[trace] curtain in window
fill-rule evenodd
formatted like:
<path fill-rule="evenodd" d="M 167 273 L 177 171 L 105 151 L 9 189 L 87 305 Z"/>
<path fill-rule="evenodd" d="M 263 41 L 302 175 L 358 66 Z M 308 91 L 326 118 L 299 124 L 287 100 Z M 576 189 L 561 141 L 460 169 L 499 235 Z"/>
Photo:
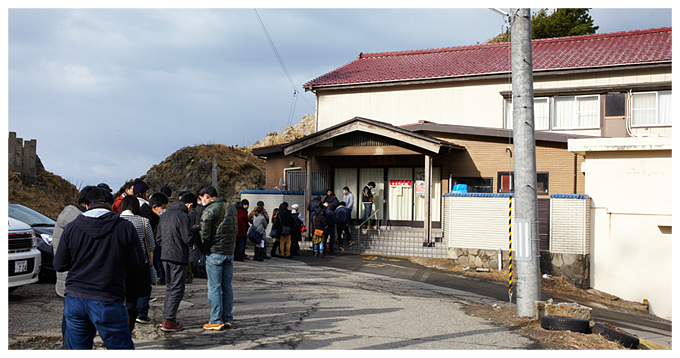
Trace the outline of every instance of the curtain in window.
<path fill-rule="evenodd" d="M 578 104 L 578 128 L 588 128 L 599 127 L 599 100 L 598 96 L 585 96 L 581 97 L 576 97 L 576 101 Z"/>
<path fill-rule="evenodd" d="M 573 128 L 577 127 L 577 124 L 575 116 L 575 104 L 574 97 L 558 97 L 554 99 L 555 107 L 555 111 L 553 127 L 556 128 Z"/>
<path fill-rule="evenodd" d="M 388 171 L 388 180 L 397 179 L 402 179 L 411 180 L 411 187 L 389 187 L 387 191 L 388 209 L 388 219 L 393 220 L 412 220 L 412 211 L 413 195 L 414 191 L 413 186 L 415 183 L 412 177 L 412 168 L 390 168 Z"/>
<path fill-rule="evenodd" d="M 659 124 L 672 124 L 672 91 L 660 91 L 659 94 Z"/>
<path fill-rule="evenodd" d="M 548 98 L 539 98 L 534 100 L 534 118 L 535 130 L 549 130 L 549 113 Z"/>
<path fill-rule="evenodd" d="M 441 192 L 441 167 L 434 167 L 432 176 L 433 178 L 433 187 L 431 193 L 431 213 L 433 221 L 441 221 L 440 211 L 442 190 Z M 417 221 L 424 221 L 424 203 L 425 205 L 424 197 L 416 195 L 414 199 L 415 203 L 414 207 L 415 213 L 414 219 Z M 414 169 L 417 173 L 424 172 L 424 167 Z"/>
<path fill-rule="evenodd" d="M 549 105 L 548 98 L 534 98 L 534 124 L 536 130 L 549 130 Z M 509 129 L 513 129 L 513 108 L 511 99 L 507 99 L 505 102 L 505 128 Z"/>
<path fill-rule="evenodd" d="M 335 168 L 334 187 L 333 189 L 339 201 L 342 201 L 344 195 L 342 190 L 346 185 L 354 195 L 355 201 L 352 213 L 351 214 L 351 218 L 358 218 L 358 208 L 360 205 L 361 195 L 361 189 L 357 189 L 357 168 Z"/>
<path fill-rule="evenodd" d="M 634 93 L 632 99 L 632 125 L 650 125 L 656 123 L 656 102 L 657 100 L 655 91 L 648 93 Z"/>
<path fill-rule="evenodd" d="M 381 212 L 375 218 L 383 218 L 382 206 L 382 202 L 385 197 L 384 182 L 384 168 L 360 168 L 359 175 L 359 180 L 360 180 L 357 192 L 355 194 L 355 199 L 359 208 L 358 214 L 360 219 L 363 216 L 364 206 L 361 202 L 362 198 L 361 193 L 364 187 L 371 181 L 375 182 L 376 186 L 373 190 L 375 193 L 373 204 L 372 211 L 381 210 Z"/>

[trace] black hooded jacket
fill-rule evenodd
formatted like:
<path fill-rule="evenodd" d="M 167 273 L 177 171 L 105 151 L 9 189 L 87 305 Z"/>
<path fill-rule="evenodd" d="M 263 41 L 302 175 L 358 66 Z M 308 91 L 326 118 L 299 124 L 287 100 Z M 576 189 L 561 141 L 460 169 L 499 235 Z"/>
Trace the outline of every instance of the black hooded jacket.
<path fill-rule="evenodd" d="M 161 246 L 161 251 L 160 260 L 169 262 L 180 265 L 188 265 L 189 252 L 188 248 L 188 244 L 193 237 L 188 211 L 184 203 L 180 201 L 175 201 L 169 205 L 167 210 L 160 218 L 155 237 L 156 243 Z"/>
<path fill-rule="evenodd" d="M 146 256 L 134 226 L 131 222 L 108 210 L 96 210 L 104 207 L 95 204 L 86 212 L 80 215 L 65 227 L 55 255 L 53 261 L 53 266 L 57 272 L 68 271 L 65 294 L 91 300 L 124 302 L 126 295 L 126 270 L 137 270 L 143 268 Z"/>

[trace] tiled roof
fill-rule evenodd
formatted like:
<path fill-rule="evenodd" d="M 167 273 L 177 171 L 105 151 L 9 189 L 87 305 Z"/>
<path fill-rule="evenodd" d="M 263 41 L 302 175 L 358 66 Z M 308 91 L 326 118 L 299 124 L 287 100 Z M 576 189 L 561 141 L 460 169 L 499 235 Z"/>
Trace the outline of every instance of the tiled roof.
<path fill-rule="evenodd" d="M 452 77 L 504 73 L 510 72 L 510 42 L 434 49 L 360 54 L 356 60 L 306 83 L 304 87 L 330 86 L 444 78 Z M 626 65 L 667 62 L 672 60 L 672 27 L 661 28 L 535 40 L 532 41 L 534 71 L 605 67 Z"/>

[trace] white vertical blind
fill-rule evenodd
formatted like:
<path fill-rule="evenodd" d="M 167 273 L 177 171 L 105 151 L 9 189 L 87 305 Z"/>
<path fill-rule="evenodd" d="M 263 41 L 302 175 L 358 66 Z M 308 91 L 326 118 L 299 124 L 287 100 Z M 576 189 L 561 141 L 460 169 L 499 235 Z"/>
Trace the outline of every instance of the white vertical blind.
<path fill-rule="evenodd" d="M 355 200 L 353 209 L 351 214 L 351 218 L 358 218 L 358 207 L 360 206 L 361 196 L 361 191 L 358 187 L 357 180 L 357 168 L 335 168 L 334 187 L 334 191 L 339 201 L 342 201 L 344 195 L 342 190 L 346 185 L 354 195 Z"/>
<path fill-rule="evenodd" d="M 555 97 L 554 102 L 555 110 L 553 124 L 553 129 L 568 129 L 591 128 L 596 128 L 600 126 L 600 116 L 599 95 L 590 95 L 586 96 Z"/>
<path fill-rule="evenodd" d="M 359 218 L 363 217 L 364 206 L 362 202 L 362 191 L 368 182 L 374 181 L 377 187 L 373 189 L 375 193 L 372 209 L 374 213 L 377 209 L 382 209 L 382 201 L 385 197 L 384 182 L 384 168 L 360 168 L 359 175 L 359 184 L 358 189 L 355 195 L 355 199 L 359 208 Z M 383 214 L 382 210 L 378 215 L 377 218 L 383 218 Z"/>

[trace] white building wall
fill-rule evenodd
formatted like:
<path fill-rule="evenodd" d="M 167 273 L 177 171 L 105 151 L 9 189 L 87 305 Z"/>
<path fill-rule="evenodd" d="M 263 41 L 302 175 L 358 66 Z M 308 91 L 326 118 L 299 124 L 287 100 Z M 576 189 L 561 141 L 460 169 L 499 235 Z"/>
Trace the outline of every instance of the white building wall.
<path fill-rule="evenodd" d="M 590 253 L 589 241 L 590 233 L 590 199 L 556 199 L 551 199 L 550 222 L 550 253 L 586 255 Z"/>
<path fill-rule="evenodd" d="M 500 93 L 512 90 L 509 79 L 501 79 L 491 80 L 472 80 L 435 84 L 425 84 L 406 86 L 389 86 L 337 91 L 318 91 L 319 105 L 317 112 L 318 130 L 322 130 L 357 116 L 389 123 L 397 126 L 416 123 L 421 120 L 431 121 L 436 123 L 497 128 L 503 128 L 503 98 Z M 616 85 L 631 85 L 672 81 L 671 69 L 667 68 L 620 71 L 607 71 L 588 73 L 534 77 L 534 89 L 575 89 L 589 87 Z M 670 136 L 669 128 L 637 129 L 641 134 L 659 134 Z M 600 130 L 567 131 L 567 133 L 600 136 Z M 556 131 L 562 133 L 566 131 Z"/>
<path fill-rule="evenodd" d="M 586 155 L 582 169 L 585 173 L 585 192 L 592 198 L 591 219 L 591 286 L 627 300 L 641 302 L 645 299 L 649 300 L 651 313 L 670 320 L 672 313 L 672 188 L 671 138 L 601 138 L 601 139 L 569 140 L 569 150 Z"/>

